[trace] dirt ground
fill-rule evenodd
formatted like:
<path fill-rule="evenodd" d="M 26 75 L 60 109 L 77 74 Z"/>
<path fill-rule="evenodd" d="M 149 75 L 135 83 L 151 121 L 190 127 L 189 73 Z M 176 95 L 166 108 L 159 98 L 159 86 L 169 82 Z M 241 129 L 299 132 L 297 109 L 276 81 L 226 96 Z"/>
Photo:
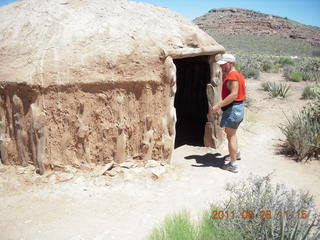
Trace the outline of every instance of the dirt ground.
<path fill-rule="evenodd" d="M 149 234 L 152 228 L 162 222 L 166 215 L 187 208 L 195 217 L 211 203 L 224 200 L 227 196 L 224 188 L 226 183 L 235 182 L 247 177 L 251 174 L 265 175 L 273 171 L 273 181 L 284 183 L 290 188 L 309 190 L 314 196 L 317 207 L 320 208 L 320 161 L 315 161 L 304 163 L 298 163 L 285 156 L 278 154 L 279 144 L 284 138 L 278 126 L 285 121 L 284 112 L 290 117 L 292 113 L 297 112 L 307 101 L 299 99 L 303 89 L 308 83 L 291 83 L 291 94 L 286 100 L 270 98 L 261 88 L 261 81 L 284 81 L 280 74 L 263 73 L 260 80 L 247 80 L 247 87 L 248 96 L 251 100 L 250 105 L 246 110 L 246 117 L 238 132 L 238 136 L 242 159 L 239 163 L 240 171 L 237 175 L 223 170 L 216 166 L 222 161 L 218 159 L 228 153 L 225 142 L 218 150 L 200 147 L 183 146 L 175 149 L 172 164 L 168 166 L 162 166 L 160 173 L 156 174 L 158 178 L 141 168 L 126 169 L 125 174 L 113 177 L 101 176 L 102 169 L 91 171 L 80 171 L 76 169 L 55 173 L 51 172 L 41 177 L 33 173 L 32 167 L 25 168 L 0 166 L 0 239 L 52 240 L 61 239 L 75 240 L 86 239 L 120 239 L 124 240 L 143 239 Z"/>

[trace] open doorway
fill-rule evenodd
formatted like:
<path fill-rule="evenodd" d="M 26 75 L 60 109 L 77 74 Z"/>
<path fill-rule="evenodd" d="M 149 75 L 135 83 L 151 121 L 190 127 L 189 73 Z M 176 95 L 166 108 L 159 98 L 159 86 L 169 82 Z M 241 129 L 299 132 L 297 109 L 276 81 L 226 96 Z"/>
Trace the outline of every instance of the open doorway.
<path fill-rule="evenodd" d="M 175 148 L 186 144 L 194 146 L 204 146 L 204 135 L 205 125 L 207 121 L 208 103 L 206 92 L 206 87 L 210 80 L 210 70 L 208 60 L 208 56 L 198 56 L 198 57 L 175 59 L 174 62 L 176 66 L 177 82 L 177 91 L 175 95 L 174 105 L 176 109 L 177 118 L 176 127 L 176 131 Z"/>

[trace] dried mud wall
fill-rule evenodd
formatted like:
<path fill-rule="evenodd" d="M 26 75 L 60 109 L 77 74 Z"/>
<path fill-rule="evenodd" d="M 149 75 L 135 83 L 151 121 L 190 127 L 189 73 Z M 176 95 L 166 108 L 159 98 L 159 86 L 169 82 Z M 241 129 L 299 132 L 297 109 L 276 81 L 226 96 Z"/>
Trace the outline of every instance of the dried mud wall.
<path fill-rule="evenodd" d="M 120 162 L 130 159 L 141 160 L 156 159 L 169 160 L 173 149 L 174 135 L 174 123 L 170 118 L 172 95 L 172 88 L 164 81 L 151 81 L 149 82 L 128 82 L 96 84 L 83 84 L 76 86 L 56 86 L 43 89 L 38 89 L 25 86 L 11 86 L 7 85 L 0 88 L 0 142 L 1 160 L 3 164 L 20 164 L 24 166 L 34 164 L 40 173 L 51 166 L 68 164 L 80 166 L 92 163 L 102 164 L 113 160 Z"/>

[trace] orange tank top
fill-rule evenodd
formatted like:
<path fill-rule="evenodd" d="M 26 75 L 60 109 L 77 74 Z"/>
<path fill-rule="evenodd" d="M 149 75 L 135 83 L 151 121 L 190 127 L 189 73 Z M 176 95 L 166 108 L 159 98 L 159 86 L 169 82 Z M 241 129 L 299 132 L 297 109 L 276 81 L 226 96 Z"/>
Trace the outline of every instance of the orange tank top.
<path fill-rule="evenodd" d="M 224 79 L 222 87 L 222 99 L 224 99 L 230 94 L 230 90 L 227 87 L 227 81 L 231 80 L 240 82 L 239 83 L 238 97 L 233 101 L 244 101 L 246 97 L 245 90 L 245 79 L 243 75 L 238 71 L 233 71 L 229 73 L 228 73 L 226 77 Z"/>

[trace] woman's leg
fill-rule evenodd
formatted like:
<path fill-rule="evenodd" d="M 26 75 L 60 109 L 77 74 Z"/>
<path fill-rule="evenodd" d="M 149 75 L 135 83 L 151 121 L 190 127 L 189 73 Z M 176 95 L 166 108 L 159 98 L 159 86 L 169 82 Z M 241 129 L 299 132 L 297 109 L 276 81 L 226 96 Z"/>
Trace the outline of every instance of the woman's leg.
<path fill-rule="evenodd" d="M 225 128 L 225 132 L 227 137 L 228 143 L 228 148 L 232 164 L 233 162 L 234 164 L 237 159 L 238 146 L 237 137 L 236 133 L 237 129 L 227 128 Z"/>

